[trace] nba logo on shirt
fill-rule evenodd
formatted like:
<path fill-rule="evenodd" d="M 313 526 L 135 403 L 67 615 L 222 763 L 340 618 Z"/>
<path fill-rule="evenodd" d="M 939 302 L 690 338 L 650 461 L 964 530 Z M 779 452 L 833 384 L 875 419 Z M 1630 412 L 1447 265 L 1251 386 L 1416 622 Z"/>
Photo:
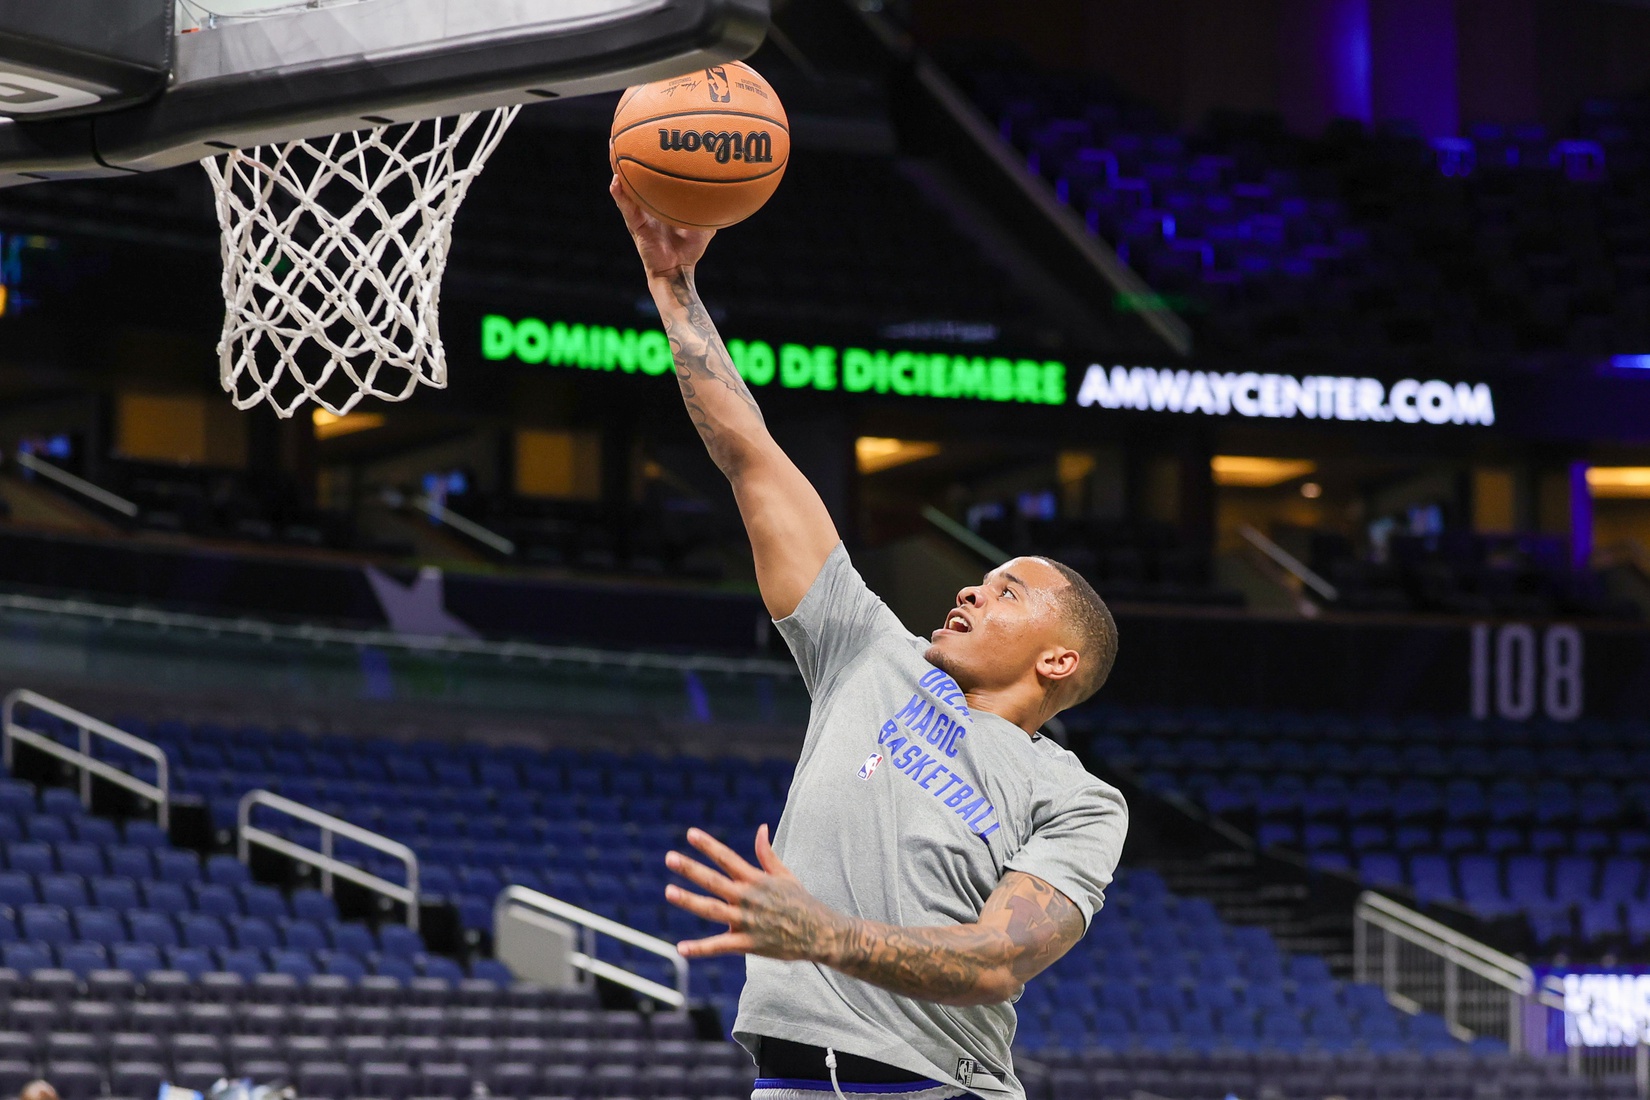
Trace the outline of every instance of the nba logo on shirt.
<path fill-rule="evenodd" d="M 858 777 L 863 780 L 869 780 L 883 760 L 883 756 L 879 753 L 873 752 L 866 759 L 858 771 Z"/>
<path fill-rule="evenodd" d="M 958 1058 L 956 1077 L 959 1083 L 965 1087 L 970 1085 L 978 1068 L 977 1060 L 968 1058 Z"/>

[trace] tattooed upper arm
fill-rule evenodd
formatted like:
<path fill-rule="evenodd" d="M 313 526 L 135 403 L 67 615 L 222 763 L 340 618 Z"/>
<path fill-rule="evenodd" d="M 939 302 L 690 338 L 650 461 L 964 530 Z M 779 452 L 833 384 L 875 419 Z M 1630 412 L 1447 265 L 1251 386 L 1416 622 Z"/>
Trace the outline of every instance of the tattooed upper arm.
<path fill-rule="evenodd" d="M 1023 983 L 1053 964 L 1076 944 L 1086 930 L 1082 911 L 1065 895 L 1038 877 L 1011 870 L 1002 879 L 982 910 L 980 924 L 1000 926 L 1012 945 L 1008 966 L 1016 981 Z"/>

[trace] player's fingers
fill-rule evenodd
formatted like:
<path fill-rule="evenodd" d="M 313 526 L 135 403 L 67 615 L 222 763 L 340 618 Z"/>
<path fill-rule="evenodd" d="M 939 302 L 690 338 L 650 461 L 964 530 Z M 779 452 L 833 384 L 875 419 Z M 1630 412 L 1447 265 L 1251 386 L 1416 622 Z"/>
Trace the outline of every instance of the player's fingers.
<path fill-rule="evenodd" d="M 728 901 L 734 900 L 738 887 L 732 880 L 710 868 L 677 852 L 669 852 L 666 858 L 667 868 L 700 887 Z"/>
<path fill-rule="evenodd" d="M 774 851 L 770 843 L 768 826 L 765 822 L 758 829 L 755 842 L 755 853 L 760 864 L 765 871 L 776 876 L 791 877 L 791 873 Z"/>
<path fill-rule="evenodd" d="M 634 232 L 641 228 L 645 223 L 645 215 L 623 184 L 617 174 L 614 174 L 610 181 L 609 191 L 620 211 L 622 217 L 629 229 Z"/>
<path fill-rule="evenodd" d="M 688 841 L 715 862 L 729 877 L 738 881 L 749 881 L 755 878 L 760 872 L 730 848 L 706 832 L 697 828 L 688 830 Z"/>
<path fill-rule="evenodd" d="M 725 924 L 731 927 L 735 924 L 738 913 L 733 907 L 721 900 L 694 893 L 673 884 L 665 887 L 666 900 L 677 907 L 714 923 Z"/>
<path fill-rule="evenodd" d="M 745 933 L 730 932 L 698 940 L 682 941 L 677 946 L 678 952 L 687 958 L 701 958 L 721 955 L 750 953 L 754 947 L 754 941 Z"/>

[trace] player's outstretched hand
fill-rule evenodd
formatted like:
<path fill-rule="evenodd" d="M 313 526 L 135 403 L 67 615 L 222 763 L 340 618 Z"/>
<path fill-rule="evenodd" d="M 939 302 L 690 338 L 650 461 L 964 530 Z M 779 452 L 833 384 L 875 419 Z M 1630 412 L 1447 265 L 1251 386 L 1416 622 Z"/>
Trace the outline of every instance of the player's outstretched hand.
<path fill-rule="evenodd" d="M 768 828 L 765 824 L 756 831 L 755 850 L 759 866 L 754 866 L 705 831 L 690 828 L 687 841 L 715 864 L 715 869 L 672 850 L 666 857 L 666 867 L 706 892 L 702 895 L 672 884 L 666 887 L 667 901 L 704 919 L 728 925 L 728 932 L 698 940 L 682 941 L 677 948 L 685 958 L 698 958 L 729 954 L 751 954 L 785 960 L 813 959 L 846 919 L 813 897 L 775 854 L 769 842 Z"/>
<path fill-rule="evenodd" d="M 702 257 L 716 231 L 683 229 L 665 223 L 643 210 L 616 176 L 611 179 L 609 191 L 622 215 L 639 253 L 649 278 L 667 278 L 684 269 L 691 270 Z"/>

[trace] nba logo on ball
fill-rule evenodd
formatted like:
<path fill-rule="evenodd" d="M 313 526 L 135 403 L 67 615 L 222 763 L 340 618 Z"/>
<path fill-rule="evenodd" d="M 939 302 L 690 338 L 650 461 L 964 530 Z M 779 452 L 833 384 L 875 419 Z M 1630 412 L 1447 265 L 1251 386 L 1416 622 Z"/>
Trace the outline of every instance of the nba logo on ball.
<path fill-rule="evenodd" d="M 869 780 L 884 758 L 880 753 L 873 752 L 865 760 L 858 772 L 858 777 L 863 780 Z"/>

